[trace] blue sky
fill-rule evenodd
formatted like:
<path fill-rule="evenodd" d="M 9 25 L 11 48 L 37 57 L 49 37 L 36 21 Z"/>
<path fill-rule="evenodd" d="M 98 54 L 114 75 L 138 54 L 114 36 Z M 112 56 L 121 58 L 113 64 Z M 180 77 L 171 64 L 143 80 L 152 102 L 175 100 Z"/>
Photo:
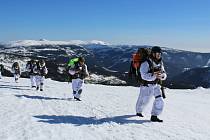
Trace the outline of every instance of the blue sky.
<path fill-rule="evenodd" d="M 50 40 L 101 40 L 113 44 L 127 44 L 150 45 L 158 45 L 166 47 L 189 50 L 206 52 L 206 51 L 210 52 L 210 0 L 73 0 L 0 0 L 0 41 L 3 42 L 13 40 L 36 39 L 44 38 Z"/>

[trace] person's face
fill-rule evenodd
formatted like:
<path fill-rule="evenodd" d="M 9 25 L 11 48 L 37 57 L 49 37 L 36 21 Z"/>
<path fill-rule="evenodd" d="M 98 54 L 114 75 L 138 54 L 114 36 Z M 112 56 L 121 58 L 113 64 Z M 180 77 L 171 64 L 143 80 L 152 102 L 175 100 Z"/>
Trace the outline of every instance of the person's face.
<path fill-rule="evenodd" d="M 84 62 L 83 61 L 79 61 L 81 65 L 84 65 Z"/>
<path fill-rule="evenodd" d="M 155 52 L 157 53 L 153 53 L 153 57 L 157 60 L 160 60 L 161 58 L 161 53 Z"/>
<path fill-rule="evenodd" d="M 44 63 L 40 63 L 40 66 L 43 67 L 44 65 Z"/>

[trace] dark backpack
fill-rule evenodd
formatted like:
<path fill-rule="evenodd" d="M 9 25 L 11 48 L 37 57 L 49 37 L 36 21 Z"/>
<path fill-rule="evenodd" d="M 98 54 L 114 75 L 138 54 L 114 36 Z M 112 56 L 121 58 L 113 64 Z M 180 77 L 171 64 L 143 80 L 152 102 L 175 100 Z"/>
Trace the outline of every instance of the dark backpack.
<path fill-rule="evenodd" d="M 13 69 L 15 74 L 20 74 L 20 67 L 18 63 L 19 62 L 15 62 L 12 66 L 12 70 Z"/>
<path fill-rule="evenodd" d="M 130 65 L 129 76 L 131 79 L 135 79 L 137 82 L 141 82 L 142 80 L 140 73 L 140 67 L 143 62 L 148 61 L 148 62 L 151 68 L 152 66 L 152 65 L 150 61 L 149 62 L 150 48 L 139 48 L 138 51 L 133 54 L 132 55 L 132 59 Z"/>

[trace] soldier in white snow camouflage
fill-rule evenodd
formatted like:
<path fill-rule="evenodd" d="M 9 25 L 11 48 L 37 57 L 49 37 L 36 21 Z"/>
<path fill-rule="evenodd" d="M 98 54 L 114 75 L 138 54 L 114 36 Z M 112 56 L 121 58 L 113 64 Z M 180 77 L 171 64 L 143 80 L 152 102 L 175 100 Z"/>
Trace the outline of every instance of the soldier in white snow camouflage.
<path fill-rule="evenodd" d="M 140 88 L 140 92 L 136 105 L 136 110 L 137 116 L 143 117 L 142 113 L 145 106 L 148 103 L 152 96 L 155 97 L 154 104 L 153 102 L 153 107 L 151 113 L 151 121 L 157 122 L 161 122 L 164 121 L 160 119 L 156 116 L 160 115 L 163 109 L 164 105 L 161 88 L 160 81 L 165 80 L 167 76 L 165 72 L 165 71 L 161 57 L 162 51 L 160 47 L 156 46 L 152 48 L 150 57 L 145 61 L 141 64 L 140 69 L 140 73 L 142 80 L 142 82 Z"/>
<path fill-rule="evenodd" d="M 84 82 L 84 78 L 88 77 L 89 75 L 88 71 L 87 66 L 85 63 L 85 59 L 82 57 L 78 57 L 80 58 L 75 58 L 70 60 L 68 63 L 69 71 L 68 71 L 72 79 L 72 86 L 74 99 L 78 100 L 79 101 L 80 101 L 80 97 L 82 92 L 82 86 Z"/>

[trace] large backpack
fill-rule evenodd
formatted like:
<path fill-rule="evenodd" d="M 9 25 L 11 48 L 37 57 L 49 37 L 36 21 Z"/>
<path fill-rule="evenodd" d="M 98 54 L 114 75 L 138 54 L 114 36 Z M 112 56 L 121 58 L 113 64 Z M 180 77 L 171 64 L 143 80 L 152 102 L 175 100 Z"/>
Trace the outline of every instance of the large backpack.
<path fill-rule="evenodd" d="M 20 74 L 20 67 L 18 62 L 14 62 L 12 66 L 12 70 L 13 69 L 15 74 Z"/>
<path fill-rule="evenodd" d="M 136 79 L 137 82 L 141 82 L 142 79 L 141 78 L 140 71 L 139 70 L 141 65 L 144 61 L 148 61 L 148 57 L 149 57 L 150 53 L 150 48 L 139 48 L 138 51 L 132 54 L 132 58 L 130 66 L 129 75 L 130 78 L 132 79 Z M 149 64 L 150 66 L 150 63 L 148 62 Z"/>
<path fill-rule="evenodd" d="M 73 75 L 69 74 L 69 70 L 74 68 L 76 63 L 78 63 L 79 59 L 80 58 L 74 58 L 70 59 L 67 63 L 66 72 L 68 76 L 68 80 L 67 78 L 68 82 L 71 82 L 73 78 Z"/>
<path fill-rule="evenodd" d="M 74 59 L 70 59 L 67 65 L 69 69 L 70 68 L 74 68 L 75 66 L 75 62 L 76 64 L 79 60 L 79 58 L 72 58 Z"/>
<path fill-rule="evenodd" d="M 37 68 L 38 70 L 40 75 L 42 76 L 46 76 L 48 72 L 47 67 L 46 69 L 45 61 L 44 60 L 41 60 L 37 61 L 37 62 L 36 66 L 37 64 Z"/>

